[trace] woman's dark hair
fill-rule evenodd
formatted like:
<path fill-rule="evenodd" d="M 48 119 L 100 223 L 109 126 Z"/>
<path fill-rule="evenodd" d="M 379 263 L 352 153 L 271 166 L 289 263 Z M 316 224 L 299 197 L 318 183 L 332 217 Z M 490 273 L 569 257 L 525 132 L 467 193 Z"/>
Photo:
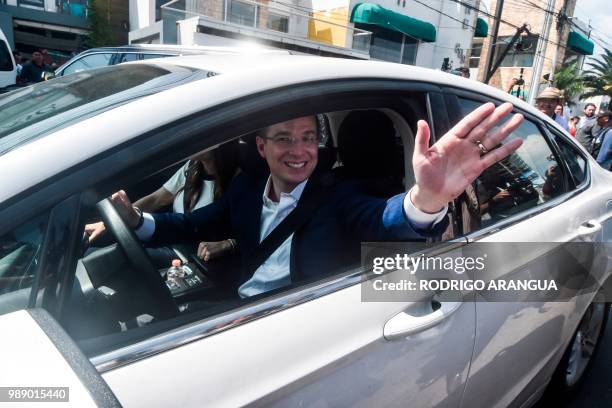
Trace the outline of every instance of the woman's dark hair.
<path fill-rule="evenodd" d="M 239 157 L 237 139 L 223 144 L 211 151 L 213 164 L 215 171 L 215 175 L 207 175 L 203 165 L 200 160 L 190 160 L 187 168 L 185 172 L 185 180 L 183 202 L 184 212 L 191 212 L 195 206 L 202 192 L 203 179 L 213 179 L 215 182 L 213 196 L 215 201 L 221 197 L 227 190 L 238 169 L 238 155 Z"/>

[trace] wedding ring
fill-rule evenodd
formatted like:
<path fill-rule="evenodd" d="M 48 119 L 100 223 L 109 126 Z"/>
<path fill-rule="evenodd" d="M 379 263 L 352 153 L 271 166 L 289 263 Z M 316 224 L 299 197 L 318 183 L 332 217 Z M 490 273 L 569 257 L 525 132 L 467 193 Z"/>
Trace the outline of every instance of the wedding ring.
<path fill-rule="evenodd" d="M 479 149 L 480 151 L 481 156 L 487 154 L 489 151 L 482 143 L 481 141 L 475 141 L 475 143 Z"/>

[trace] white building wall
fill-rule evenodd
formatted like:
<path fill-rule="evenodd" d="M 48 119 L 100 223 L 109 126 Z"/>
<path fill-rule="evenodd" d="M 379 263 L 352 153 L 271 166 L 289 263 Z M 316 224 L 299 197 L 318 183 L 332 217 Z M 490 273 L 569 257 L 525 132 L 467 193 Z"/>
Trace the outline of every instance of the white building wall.
<path fill-rule="evenodd" d="M 155 23 L 155 0 L 129 0 L 129 17 L 130 31 L 139 30 L 152 25 Z"/>

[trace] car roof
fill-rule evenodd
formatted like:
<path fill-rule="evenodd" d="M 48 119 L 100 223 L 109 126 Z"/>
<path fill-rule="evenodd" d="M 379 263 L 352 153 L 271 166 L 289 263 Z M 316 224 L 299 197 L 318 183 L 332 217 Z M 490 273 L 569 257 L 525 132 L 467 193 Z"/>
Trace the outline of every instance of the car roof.
<path fill-rule="evenodd" d="M 131 101 L 123 105 L 41 137 L 4 155 L 0 160 L 0 174 L 20 174 L 24 162 L 34 162 L 39 164 L 22 176 L 18 187 L 15 183 L 1 183 L 0 188 L 0 202 L 69 168 L 87 159 L 149 131 L 219 104 L 272 89 L 317 81 L 340 79 L 389 79 L 424 82 L 467 90 L 499 100 L 510 101 L 521 108 L 548 121 L 554 126 L 558 125 L 526 103 L 502 91 L 476 81 L 429 69 L 392 63 L 312 56 L 280 54 L 276 53 L 255 58 L 247 53 L 222 54 L 173 57 L 122 64 L 154 64 L 158 65 L 171 64 L 216 72 L 222 74 L 169 89 Z M 79 146 L 69 150 L 65 146 Z"/>
<path fill-rule="evenodd" d="M 260 45 L 246 45 L 242 47 L 204 46 L 196 45 L 157 44 L 156 44 L 132 44 L 123 46 L 109 47 L 97 47 L 86 50 L 80 53 L 103 52 L 150 51 L 170 51 L 178 54 L 185 53 L 201 53 L 206 54 L 210 53 L 231 54 L 237 54 L 258 52 L 264 54 L 270 53 L 283 54 L 290 54 L 290 51 L 267 47 Z"/>

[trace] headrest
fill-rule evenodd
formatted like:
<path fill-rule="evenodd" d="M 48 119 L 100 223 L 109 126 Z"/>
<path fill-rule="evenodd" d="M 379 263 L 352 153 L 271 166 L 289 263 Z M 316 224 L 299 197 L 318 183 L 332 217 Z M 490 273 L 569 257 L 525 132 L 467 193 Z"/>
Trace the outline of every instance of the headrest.
<path fill-rule="evenodd" d="M 394 125 L 390 118 L 382 112 L 375 110 L 360 110 L 351 112 L 345 117 L 339 129 L 338 136 L 338 154 L 347 174 L 354 177 L 383 177 L 398 175 L 398 147 L 396 146 Z"/>

